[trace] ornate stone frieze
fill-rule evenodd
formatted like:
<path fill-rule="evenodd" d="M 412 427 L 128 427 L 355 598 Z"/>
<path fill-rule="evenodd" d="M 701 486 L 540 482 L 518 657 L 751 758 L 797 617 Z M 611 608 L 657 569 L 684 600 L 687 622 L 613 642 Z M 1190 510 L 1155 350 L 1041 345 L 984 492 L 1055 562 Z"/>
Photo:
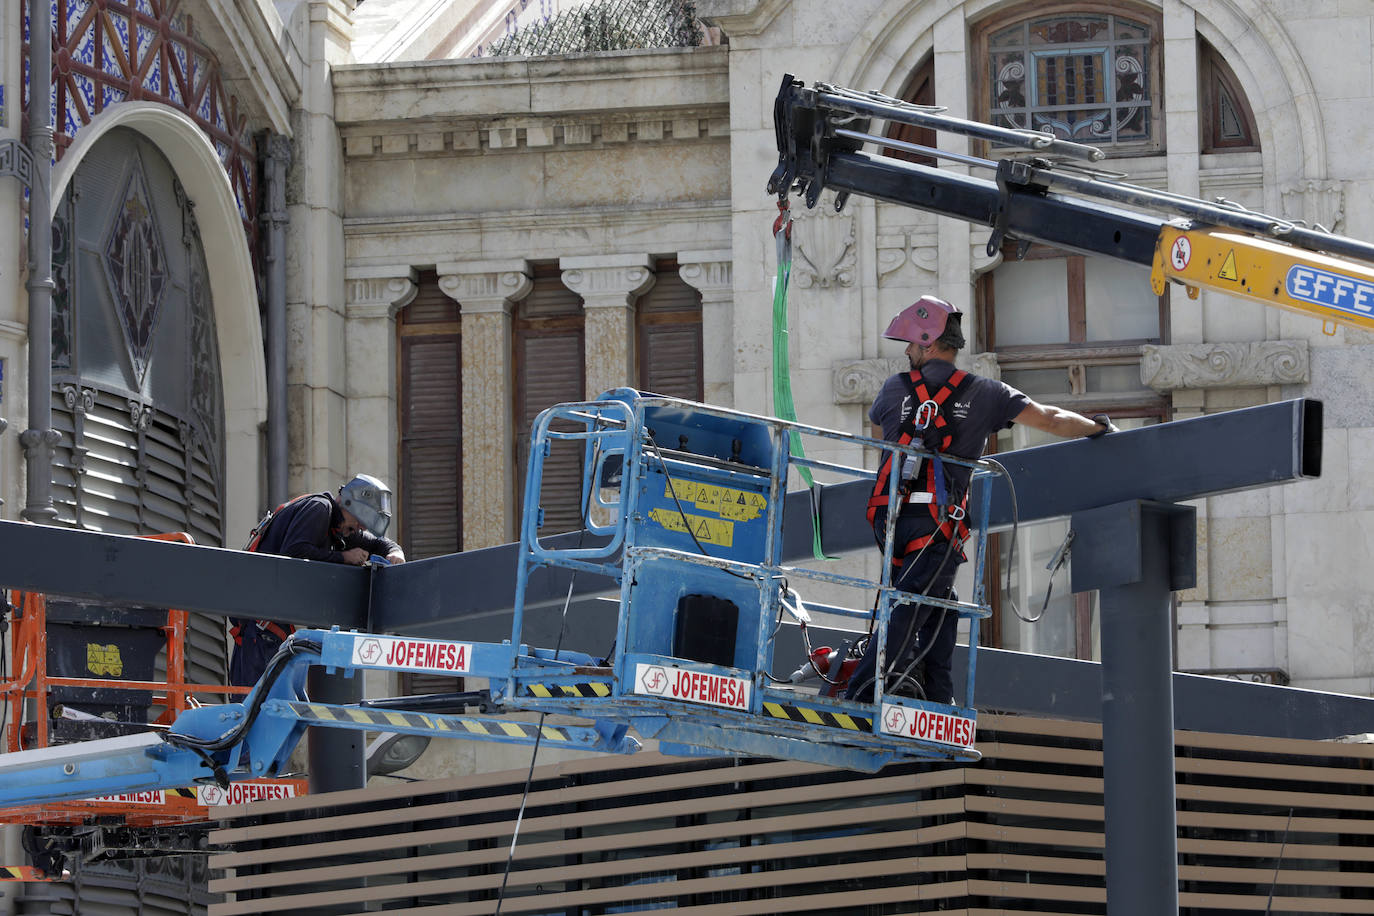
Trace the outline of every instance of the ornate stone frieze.
<path fill-rule="evenodd" d="M 1332 232 L 1337 232 L 1343 223 L 1344 211 L 1343 207 L 1344 193 L 1343 183 L 1338 181 L 1309 179 L 1280 188 L 1285 216 L 1301 219 L 1310 226 L 1323 228 Z"/>
<path fill-rule="evenodd" d="M 1180 389 L 1242 387 L 1305 383 L 1310 379 L 1308 342 L 1300 340 L 1239 343 L 1184 344 L 1163 346 L 1142 345 L 1141 376 L 1143 384 L 1161 392 Z"/>
<path fill-rule="evenodd" d="M 815 208 L 802 210 L 794 217 L 792 280 L 800 288 L 819 287 L 823 289 L 853 286 L 855 281 L 856 251 L 856 234 L 855 219 L 851 209 L 836 214 L 833 204 L 834 196 L 826 193 Z"/>
<path fill-rule="evenodd" d="M 836 362 L 832 364 L 832 383 L 834 404 L 866 404 L 872 401 L 887 378 L 908 368 L 908 362 L 905 357 L 890 358 L 875 358 Z"/>

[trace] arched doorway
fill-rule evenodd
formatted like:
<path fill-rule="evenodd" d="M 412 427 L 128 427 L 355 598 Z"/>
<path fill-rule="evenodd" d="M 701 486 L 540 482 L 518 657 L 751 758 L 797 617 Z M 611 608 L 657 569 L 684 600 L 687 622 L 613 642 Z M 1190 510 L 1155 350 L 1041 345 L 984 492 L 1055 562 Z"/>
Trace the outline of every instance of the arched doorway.
<path fill-rule="evenodd" d="M 53 470 L 54 503 L 60 524 L 120 534 L 187 531 L 202 545 L 225 546 L 228 533 L 225 522 L 225 413 L 220 351 L 205 252 L 194 205 L 168 159 L 146 136 L 125 127 L 106 131 L 80 161 L 66 186 L 54 215 L 53 424 L 60 434 Z M 195 617 L 187 642 L 191 678 L 222 683 L 225 657 L 222 620 Z"/>

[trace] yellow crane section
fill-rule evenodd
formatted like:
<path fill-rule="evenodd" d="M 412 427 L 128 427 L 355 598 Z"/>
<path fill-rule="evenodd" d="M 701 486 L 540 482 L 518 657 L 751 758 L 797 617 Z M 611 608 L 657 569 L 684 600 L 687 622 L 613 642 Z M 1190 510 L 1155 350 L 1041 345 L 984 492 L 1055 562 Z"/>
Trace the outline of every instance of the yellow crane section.
<path fill-rule="evenodd" d="M 1339 258 L 1240 233 L 1202 228 L 1186 228 L 1166 224 L 1160 232 L 1150 277 L 1155 293 L 1161 295 L 1170 279 L 1187 287 L 1189 298 L 1196 298 L 1201 287 L 1323 319 L 1327 333 L 1334 333 L 1334 322 L 1374 331 L 1374 266 L 1347 258 Z"/>

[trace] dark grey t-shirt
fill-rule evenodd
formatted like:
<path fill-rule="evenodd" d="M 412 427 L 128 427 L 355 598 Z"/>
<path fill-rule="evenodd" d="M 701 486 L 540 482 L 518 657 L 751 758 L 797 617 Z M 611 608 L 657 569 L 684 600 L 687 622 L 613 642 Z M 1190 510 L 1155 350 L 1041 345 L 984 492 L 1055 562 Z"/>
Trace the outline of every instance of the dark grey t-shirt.
<path fill-rule="evenodd" d="M 1032 402 L 1026 395 L 1000 381 L 970 374 L 970 380 L 961 396 L 946 404 L 945 414 L 952 436 L 951 446 L 944 453 L 967 459 L 980 458 L 991 433 L 1012 426 L 1013 420 Z M 914 408 L 905 372 L 888 377 L 869 411 L 869 418 L 882 429 L 884 440 L 898 441 L 901 425 Z M 932 398 L 955 370 L 953 363 L 942 360 L 930 360 L 922 366 L 922 373 L 927 383 L 927 392 Z M 949 465 L 950 475 L 961 493 L 967 488 L 968 469 Z"/>

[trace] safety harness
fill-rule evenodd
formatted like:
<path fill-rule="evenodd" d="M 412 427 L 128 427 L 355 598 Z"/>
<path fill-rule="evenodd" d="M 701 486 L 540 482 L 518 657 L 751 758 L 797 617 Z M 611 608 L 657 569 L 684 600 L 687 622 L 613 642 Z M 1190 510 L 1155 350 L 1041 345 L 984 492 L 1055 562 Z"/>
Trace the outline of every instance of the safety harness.
<path fill-rule="evenodd" d="M 898 486 L 898 508 L 910 503 L 926 504 L 936 525 L 936 530 L 902 545 L 894 545 L 893 564 L 899 566 L 906 556 L 924 548 L 938 536 L 960 544 L 969 535 L 965 519 L 967 492 L 950 493 L 941 453 L 948 449 L 953 439 L 945 413 L 945 405 L 963 392 L 972 379 L 967 373 L 956 369 L 931 397 L 925 377 L 917 369 L 903 375 L 915 406 L 900 426 L 897 444 L 907 445 L 918 440 L 931 454 L 929 459 L 918 459 L 921 463 L 916 472 Z M 899 452 L 888 452 L 878 473 L 867 511 L 868 522 L 874 523 L 878 510 L 887 508 L 890 477 Z"/>
<path fill-rule="evenodd" d="M 285 509 L 317 494 L 307 492 L 280 505 L 274 510 L 269 510 L 252 530 L 244 551 L 256 552 L 271 523 L 278 518 Z M 285 641 L 295 630 L 295 626 L 264 619 L 253 621 L 259 629 L 272 635 L 279 641 Z M 239 618 L 231 618 L 230 634 L 235 644 L 241 646 L 243 642 L 243 624 L 250 622 Z"/>

